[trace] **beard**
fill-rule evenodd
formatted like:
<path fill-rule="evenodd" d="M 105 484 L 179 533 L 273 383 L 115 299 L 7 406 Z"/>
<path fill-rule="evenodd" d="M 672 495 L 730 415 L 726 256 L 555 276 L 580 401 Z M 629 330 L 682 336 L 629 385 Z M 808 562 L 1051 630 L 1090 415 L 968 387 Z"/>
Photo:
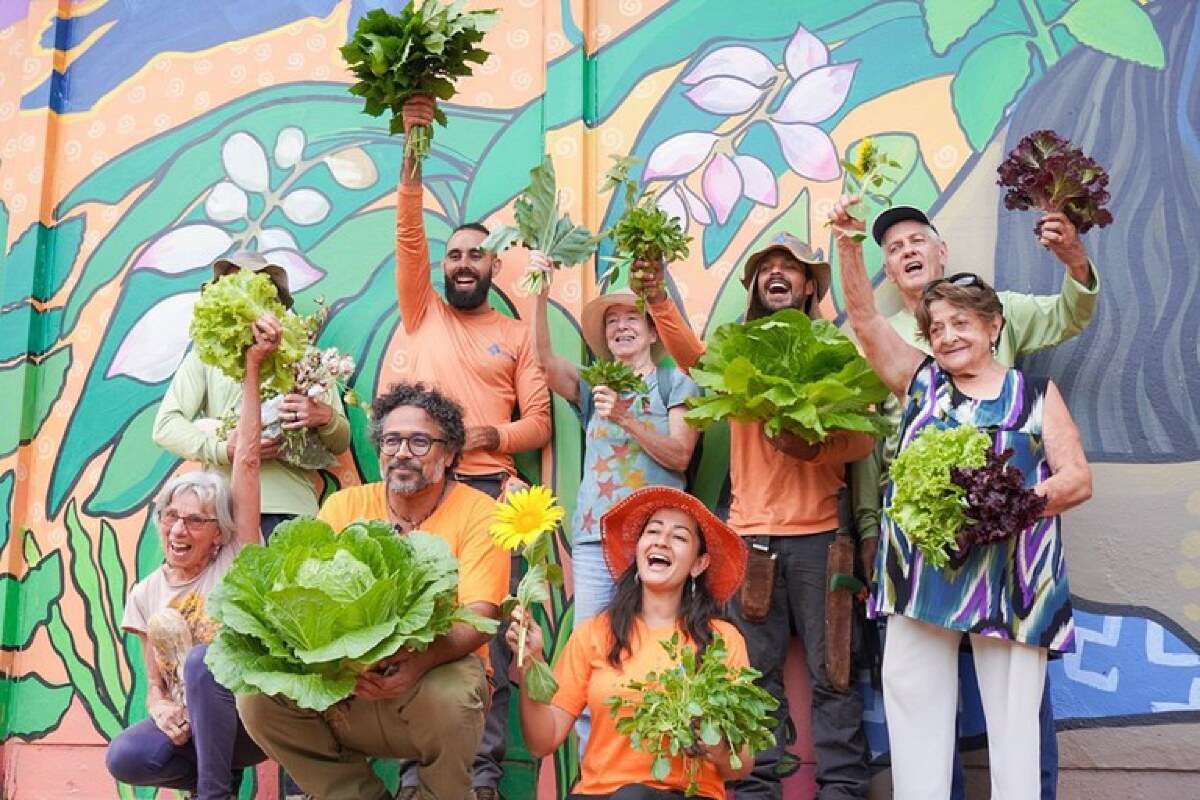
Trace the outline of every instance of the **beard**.
<path fill-rule="evenodd" d="M 425 472 L 420 461 L 413 459 L 407 459 L 389 468 L 387 481 L 388 489 L 402 495 L 412 495 L 428 487 L 433 481 Z M 395 471 L 397 467 L 403 467 L 415 474 L 411 477 L 403 477 Z"/>
<path fill-rule="evenodd" d="M 486 302 L 492 283 L 490 274 L 478 274 L 474 289 L 467 291 L 460 290 L 453 284 L 453 275 L 447 274 L 444 277 L 444 287 L 447 302 L 455 309 L 467 311 L 475 309 Z"/>

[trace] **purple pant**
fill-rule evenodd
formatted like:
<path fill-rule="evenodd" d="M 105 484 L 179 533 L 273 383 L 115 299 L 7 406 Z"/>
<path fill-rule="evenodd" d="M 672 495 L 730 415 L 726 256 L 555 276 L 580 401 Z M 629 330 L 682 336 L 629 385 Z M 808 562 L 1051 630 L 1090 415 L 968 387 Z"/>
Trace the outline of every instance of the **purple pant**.
<path fill-rule="evenodd" d="M 132 726 L 110 741 L 106 755 L 107 768 L 116 780 L 132 785 L 162 787 L 196 792 L 200 800 L 227 800 L 234 791 L 241 770 L 265 760 L 266 756 L 250 738 L 238 717 L 233 694 L 216 682 L 204 661 L 207 646 L 199 645 L 190 651 L 185 664 L 184 685 L 192 736 L 183 746 L 175 746 L 150 718 Z"/>

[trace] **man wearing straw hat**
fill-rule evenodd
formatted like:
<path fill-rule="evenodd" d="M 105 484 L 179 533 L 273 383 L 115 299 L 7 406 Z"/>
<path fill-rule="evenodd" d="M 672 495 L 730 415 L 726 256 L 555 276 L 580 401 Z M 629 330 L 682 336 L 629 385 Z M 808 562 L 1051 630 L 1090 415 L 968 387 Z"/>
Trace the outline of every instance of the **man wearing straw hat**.
<path fill-rule="evenodd" d="M 778 746 L 758 756 L 752 775 L 734 785 L 739 799 L 782 797 L 778 765 L 783 751 L 782 734 L 788 713 L 781 674 L 792 633 L 802 640 L 812 689 L 811 730 L 820 800 L 856 800 L 866 797 L 869 776 L 866 761 L 866 743 L 862 728 L 862 700 L 856 691 L 840 692 L 831 684 L 826 672 L 825 631 L 827 557 L 840 525 L 838 496 L 845 485 L 845 465 L 871 453 L 874 441 L 865 434 L 836 430 L 824 442 L 814 445 L 788 433 L 768 438 L 761 423 L 731 422 L 730 469 L 732 500 L 729 523 L 751 546 L 751 563 L 746 581 L 731 610 L 746 641 L 752 665 L 763 673 L 761 685 L 780 700 Z M 830 287 L 830 267 L 820 254 L 791 234 L 781 233 L 746 260 L 741 281 L 748 291 L 747 322 L 786 309 L 798 309 L 818 319 L 820 302 Z M 694 366 L 706 350 L 662 288 L 664 264 L 638 263 L 631 283 L 642 294 L 666 349 L 684 370 Z"/>

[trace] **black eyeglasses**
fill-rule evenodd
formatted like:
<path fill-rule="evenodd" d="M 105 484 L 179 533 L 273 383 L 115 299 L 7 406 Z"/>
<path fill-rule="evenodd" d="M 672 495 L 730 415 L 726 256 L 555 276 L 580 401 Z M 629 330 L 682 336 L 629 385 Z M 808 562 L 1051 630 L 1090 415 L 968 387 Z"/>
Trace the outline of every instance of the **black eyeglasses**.
<path fill-rule="evenodd" d="M 951 276 L 937 279 L 930 282 L 923 288 L 923 295 L 927 295 L 936 287 L 942 284 L 949 284 L 962 287 L 986 288 L 987 284 L 977 274 L 968 272 L 962 272 Z"/>
<path fill-rule="evenodd" d="M 399 452 L 401 445 L 406 444 L 410 454 L 416 457 L 422 457 L 427 455 L 435 442 L 446 443 L 447 439 L 418 433 L 407 436 L 396 434 L 383 435 L 378 443 L 381 454 L 390 456 Z"/>

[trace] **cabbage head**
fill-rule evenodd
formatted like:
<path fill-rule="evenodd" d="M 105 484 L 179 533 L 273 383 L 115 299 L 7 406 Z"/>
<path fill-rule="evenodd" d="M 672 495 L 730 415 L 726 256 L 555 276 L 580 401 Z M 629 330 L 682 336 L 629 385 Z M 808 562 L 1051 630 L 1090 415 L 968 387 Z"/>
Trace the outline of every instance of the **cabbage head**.
<path fill-rule="evenodd" d="M 441 538 L 418 530 L 399 537 L 387 522 L 357 522 L 338 533 L 321 520 L 303 517 L 280 524 L 267 546 L 246 546 L 207 600 L 208 614 L 222 625 L 207 653 L 206 661 L 217 680 L 235 693 L 261 693 L 286 696 L 305 709 L 323 710 L 350 695 L 360 672 L 400 650 L 422 651 L 457 623 L 467 623 L 484 633 L 495 633 L 497 622 L 469 611 L 458 603 L 458 562 Z"/>

